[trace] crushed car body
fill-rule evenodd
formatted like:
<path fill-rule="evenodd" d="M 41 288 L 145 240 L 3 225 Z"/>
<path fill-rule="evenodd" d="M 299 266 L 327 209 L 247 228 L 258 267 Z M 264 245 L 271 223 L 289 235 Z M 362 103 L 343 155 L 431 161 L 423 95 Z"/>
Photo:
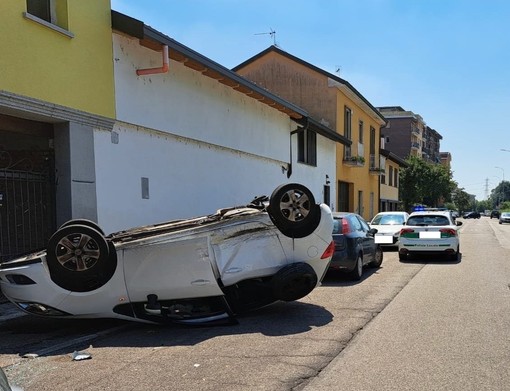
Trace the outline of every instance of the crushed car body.
<path fill-rule="evenodd" d="M 0 264 L 0 286 L 4 295 L 22 310 L 32 314 L 51 317 L 116 318 L 154 323 L 208 324 L 234 322 L 236 314 L 262 307 L 277 301 L 293 301 L 304 297 L 319 285 L 328 268 L 334 249 L 332 238 L 333 219 L 331 211 L 326 204 L 316 204 L 312 192 L 303 185 L 290 183 L 277 187 L 270 197 L 258 197 L 246 206 L 222 209 L 211 215 L 185 220 L 178 220 L 121 231 L 105 236 L 100 227 L 90 220 L 72 220 L 62 225 L 49 240 L 46 249 Z"/>

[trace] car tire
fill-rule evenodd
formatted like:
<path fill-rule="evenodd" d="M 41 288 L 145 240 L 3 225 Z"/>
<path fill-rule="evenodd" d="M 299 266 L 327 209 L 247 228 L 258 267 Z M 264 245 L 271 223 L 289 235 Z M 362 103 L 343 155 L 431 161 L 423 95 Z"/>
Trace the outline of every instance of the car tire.
<path fill-rule="evenodd" d="M 398 253 L 400 254 L 398 254 L 399 260 L 401 262 L 405 262 L 407 259 L 407 255 L 403 254 Z"/>
<path fill-rule="evenodd" d="M 450 255 L 450 261 L 454 261 L 453 262 L 457 261 L 460 253 L 460 246 L 458 246 L 456 252 L 454 254 Z"/>
<path fill-rule="evenodd" d="M 281 185 L 274 190 L 270 198 L 269 205 L 267 211 L 271 219 L 277 228 L 286 236 L 293 238 L 301 238 L 310 235 L 319 226 L 321 215 L 320 207 L 315 202 L 314 196 L 310 190 L 302 185 L 293 183 L 291 184 Z"/>
<path fill-rule="evenodd" d="M 116 260 L 115 251 L 112 245 L 112 255 L 110 255 L 110 246 L 102 234 L 93 228 L 85 225 L 68 225 L 56 231 L 49 240 L 46 259 L 51 278 L 55 284 L 64 289 L 77 292 L 87 292 L 97 289 L 102 286 L 112 277 L 116 267 Z"/>
<path fill-rule="evenodd" d="M 289 301 L 294 301 L 306 296 L 317 286 L 318 278 L 313 268 L 309 264 L 303 263 L 293 263 L 295 264 L 288 265 L 279 270 L 273 277 L 271 283 L 273 295 L 276 300 Z"/>
<path fill-rule="evenodd" d="M 68 221 L 61 225 L 59 229 L 66 227 L 70 225 L 82 225 L 87 226 L 94 229 L 99 232 L 104 236 L 104 232 L 103 231 L 99 226 L 98 224 L 91 220 L 85 219 L 73 219 Z"/>
<path fill-rule="evenodd" d="M 381 265 L 383 261 L 383 251 L 381 247 L 379 246 L 377 246 L 374 256 L 374 261 L 370 263 L 370 265 L 369 266 L 373 268 L 379 268 Z"/>
<path fill-rule="evenodd" d="M 358 254 L 358 255 L 354 269 L 349 273 L 349 278 L 353 281 L 358 281 L 361 279 L 363 272 L 363 259 L 361 254 Z"/>

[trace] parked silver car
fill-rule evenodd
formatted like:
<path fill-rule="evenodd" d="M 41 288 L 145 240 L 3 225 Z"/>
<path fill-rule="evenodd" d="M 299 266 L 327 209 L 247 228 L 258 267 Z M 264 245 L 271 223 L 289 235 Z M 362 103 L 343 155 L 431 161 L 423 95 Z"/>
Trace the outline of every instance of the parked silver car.
<path fill-rule="evenodd" d="M 500 215 L 499 220 L 499 224 L 508 223 L 510 223 L 510 212 L 502 212 Z"/>

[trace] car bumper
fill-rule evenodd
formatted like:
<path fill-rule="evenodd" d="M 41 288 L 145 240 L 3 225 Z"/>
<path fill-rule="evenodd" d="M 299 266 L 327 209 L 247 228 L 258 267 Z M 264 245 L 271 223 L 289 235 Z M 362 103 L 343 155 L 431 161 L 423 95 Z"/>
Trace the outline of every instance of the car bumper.
<path fill-rule="evenodd" d="M 430 254 L 434 253 L 443 254 L 454 253 L 458 251 L 459 245 L 459 240 L 441 241 L 421 239 L 413 240 L 405 239 L 401 238 L 399 242 L 398 249 L 400 254 L 407 254 L 411 253 L 416 254 L 420 253 L 425 254 Z"/>

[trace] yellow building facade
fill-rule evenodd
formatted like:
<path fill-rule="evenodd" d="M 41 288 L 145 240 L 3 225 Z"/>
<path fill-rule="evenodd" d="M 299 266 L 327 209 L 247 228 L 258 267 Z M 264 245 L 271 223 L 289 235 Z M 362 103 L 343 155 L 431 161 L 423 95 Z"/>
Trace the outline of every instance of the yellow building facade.
<path fill-rule="evenodd" d="M 96 164 L 94 157 L 95 135 L 97 131 L 111 131 L 115 120 L 115 98 L 110 0 L 1 0 L 0 5 L 0 114 L 0 202 L 2 209 L 0 216 L 0 262 L 21 253 L 45 246 L 48 239 L 59 225 L 72 218 L 86 218 L 92 220 L 97 219 Z"/>
<path fill-rule="evenodd" d="M 109 0 L 84 1 L 80 0 L 1 0 L 0 5 L 0 33 L 2 37 L 0 61 L 0 91 L 6 91 L 13 94 L 31 98 L 110 118 L 115 118 L 114 87 L 112 52 L 111 11 Z"/>

